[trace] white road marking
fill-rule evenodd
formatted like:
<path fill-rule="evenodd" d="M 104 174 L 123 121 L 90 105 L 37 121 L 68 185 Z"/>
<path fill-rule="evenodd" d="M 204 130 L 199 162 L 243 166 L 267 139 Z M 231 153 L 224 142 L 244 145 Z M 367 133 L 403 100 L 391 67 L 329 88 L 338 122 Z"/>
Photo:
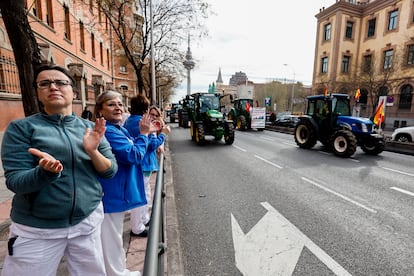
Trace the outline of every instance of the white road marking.
<path fill-rule="evenodd" d="M 414 193 L 397 187 L 391 187 L 389 188 L 405 194 L 409 195 L 414 197 Z"/>
<path fill-rule="evenodd" d="M 291 146 L 298 147 L 296 143 L 290 142 L 281 142 L 284 144 Z"/>
<path fill-rule="evenodd" d="M 257 155 L 254 155 L 255 157 L 265 162 L 266 163 L 271 165 L 277 168 L 282 169 L 283 167 L 272 162 L 265 159 L 264 158 Z"/>
<path fill-rule="evenodd" d="M 301 179 L 313 185 L 318 187 L 323 190 L 328 192 L 343 199 L 368 211 L 373 213 L 377 213 L 377 211 L 362 204 L 346 196 L 332 190 L 307 178 L 303 177 L 301 177 Z"/>
<path fill-rule="evenodd" d="M 232 145 L 232 146 L 241 151 L 246 152 L 247 152 L 247 150 L 243 148 L 239 147 L 235 145 Z"/>
<path fill-rule="evenodd" d="M 260 137 L 264 140 L 270 141 L 274 141 L 274 139 L 273 138 L 265 137 Z"/>
<path fill-rule="evenodd" d="M 386 167 L 380 167 L 383 169 L 394 172 L 409 176 L 414 177 L 414 174 L 413 174 L 406 172 L 390 168 Z"/>
<path fill-rule="evenodd" d="M 231 216 L 232 231 L 235 254 L 236 265 L 242 274 L 247 276 L 266 275 L 271 275 L 290 276 L 294 271 L 304 247 L 308 248 L 312 253 L 336 275 L 347 276 L 352 275 L 347 271 L 299 230 L 299 229 L 283 216 L 267 202 L 261 202 L 262 206 L 268 211 L 248 233 L 244 234 L 233 214 Z"/>

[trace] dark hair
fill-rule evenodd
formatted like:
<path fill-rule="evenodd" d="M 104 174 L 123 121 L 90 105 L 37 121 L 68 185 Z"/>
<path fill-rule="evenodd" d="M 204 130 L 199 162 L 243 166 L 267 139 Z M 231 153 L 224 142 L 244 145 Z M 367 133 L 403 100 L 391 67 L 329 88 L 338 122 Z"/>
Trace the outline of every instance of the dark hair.
<path fill-rule="evenodd" d="M 148 110 L 150 103 L 150 102 L 146 96 L 140 94 L 136 96 L 132 98 L 131 97 L 130 104 L 131 106 L 130 111 L 131 115 L 142 115 Z"/>
<path fill-rule="evenodd" d="M 36 80 L 39 74 L 43 71 L 50 70 L 54 70 L 62 72 L 64 74 L 70 79 L 72 87 L 76 87 L 76 82 L 74 78 L 73 78 L 68 70 L 63 67 L 55 65 L 47 64 L 46 65 L 42 65 L 35 70 L 34 75 L 34 81 L 33 85 L 36 89 L 37 87 Z"/>

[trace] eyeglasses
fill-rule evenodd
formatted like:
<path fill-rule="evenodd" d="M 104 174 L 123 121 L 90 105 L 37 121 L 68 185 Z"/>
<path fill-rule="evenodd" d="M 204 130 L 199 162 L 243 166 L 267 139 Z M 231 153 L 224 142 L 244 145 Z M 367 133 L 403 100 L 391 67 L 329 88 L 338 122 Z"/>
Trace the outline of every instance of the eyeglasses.
<path fill-rule="evenodd" d="M 148 113 L 152 116 L 155 117 L 160 117 L 160 115 L 152 113 Z"/>
<path fill-rule="evenodd" d="M 37 83 L 37 87 L 40 88 L 50 88 L 51 84 L 53 83 L 58 88 L 60 88 L 64 86 L 71 85 L 71 82 L 68 80 L 42 80 L 38 82 Z"/>

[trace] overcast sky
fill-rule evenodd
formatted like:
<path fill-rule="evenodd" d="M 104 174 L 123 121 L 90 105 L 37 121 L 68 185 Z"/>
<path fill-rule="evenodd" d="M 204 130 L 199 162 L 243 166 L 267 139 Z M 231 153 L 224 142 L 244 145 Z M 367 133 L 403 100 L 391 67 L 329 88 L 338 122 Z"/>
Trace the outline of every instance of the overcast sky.
<path fill-rule="evenodd" d="M 191 72 L 191 92 L 207 92 L 209 84 L 216 81 L 219 69 L 221 69 L 224 84 L 228 84 L 231 76 L 236 72 L 242 71 L 247 74 L 248 79 L 256 83 L 261 83 L 278 78 L 295 79 L 306 84 L 311 84 L 313 69 L 316 29 L 316 15 L 321 7 L 328 7 L 334 4 L 337 0 L 293 0 L 283 1 L 261 0 L 248 1 L 232 0 L 206 0 L 211 5 L 215 15 L 210 16 L 208 22 L 209 36 L 201 41 L 190 43 L 193 58 L 196 63 L 195 67 Z M 187 82 L 185 78 L 176 92 L 175 100 L 181 99 L 187 92 Z"/>

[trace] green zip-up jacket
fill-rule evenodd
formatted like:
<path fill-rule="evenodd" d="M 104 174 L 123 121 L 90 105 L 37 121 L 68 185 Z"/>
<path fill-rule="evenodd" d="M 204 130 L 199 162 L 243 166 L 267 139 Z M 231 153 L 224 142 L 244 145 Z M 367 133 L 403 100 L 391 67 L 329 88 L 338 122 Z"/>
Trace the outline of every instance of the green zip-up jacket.
<path fill-rule="evenodd" d="M 103 155 L 111 160 L 112 164 L 110 169 L 102 173 L 98 173 L 94 168 L 90 158 L 83 146 L 83 138 L 86 128 L 93 129 L 94 123 L 77 117 L 73 112 L 72 116 L 50 115 L 39 113 L 29 117 L 11 122 L 4 134 L 1 150 L 1 156 L 8 189 L 15 193 L 12 204 L 11 218 L 14 222 L 33 227 L 42 228 L 63 228 L 75 225 L 87 217 L 97 208 L 102 198 L 102 188 L 97 179 L 97 175 L 103 178 L 111 178 L 116 174 L 117 164 L 110 146 L 105 137 L 101 141 L 98 149 Z M 63 164 L 63 171 L 57 174 L 46 171 L 38 165 L 39 159 L 28 152 L 28 148 L 35 148 L 51 155 Z"/>

